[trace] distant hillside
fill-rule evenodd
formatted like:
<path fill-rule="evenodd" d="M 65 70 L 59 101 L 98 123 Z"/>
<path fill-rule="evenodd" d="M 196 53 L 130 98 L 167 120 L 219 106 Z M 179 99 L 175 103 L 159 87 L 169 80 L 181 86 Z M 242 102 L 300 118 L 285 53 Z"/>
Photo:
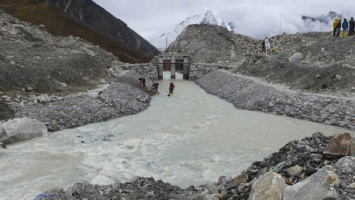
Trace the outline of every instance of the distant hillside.
<path fill-rule="evenodd" d="M 355 40 L 355 37 L 334 37 L 328 32 L 315 32 L 277 35 L 269 38 L 273 49 L 267 56 L 265 52 L 261 52 L 261 41 L 243 35 L 233 34 L 226 29 L 215 25 L 189 25 L 168 48 L 175 51 L 181 50 L 184 54 L 191 56 L 193 62 L 198 63 L 216 63 L 234 66 L 233 72 L 261 78 L 272 83 L 286 84 L 292 89 L 322 92 L 329 92 L 338 95 L 346 95 L 350 92 L 352 95 L 355 91 L 355 53 L 353 45 Z"/>
<path fill-rule="evenodd" d="M 128 27 L 125 23 L 120 20 L 115 18 L 110 14 L 90 0 L 77 0 L 73 1 L 55 0 L 0 0 L 0 8 L 6 12 L 21 20 L 30 22 L 37 25 L 43 24 L 50 33 L 57 36 L 73 36 L 82 38 L 111 52 L 118 57 L 121 61 L 130 63 L 145 62 L 149 61 L 160 52 L 157 49 Z"/>
<path fill-rule="evenodd" d="M 105 65 L 118 65 L 122 64 L 116 56 L 109 52 L 78 37 L 55 37 L 48 33 L 43 26 L 39 26 L 22 21 L 0 10 L 0 95 L 9 93 L 12 94 L 18 92 L 33 91 L 37 93 L 70 93 L 74 91 L 82 91 L 89 87 L 95 87 L 101 79 L 105 78 L 107 74 Z"/>

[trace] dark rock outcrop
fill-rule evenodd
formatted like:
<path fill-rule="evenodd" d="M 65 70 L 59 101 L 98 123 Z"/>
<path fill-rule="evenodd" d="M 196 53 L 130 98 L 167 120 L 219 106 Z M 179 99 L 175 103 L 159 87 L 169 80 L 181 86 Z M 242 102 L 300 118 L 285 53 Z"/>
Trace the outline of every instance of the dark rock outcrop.
<path fill-rule="evenodd" d="M 49 2 L 49 4 L 58 8 L 66 14 L 72 17 L 76 20 L 96 31 L 100 32 L 114 39 L 124 43 L 132 47 L 139 49 L 148 54 L 156 55 L 160 52 L 147 41 L 127 26 L 127 24 L 120 20 L 116 18 L 101 7 L 91 0 L 51 0 L 36 0 L 39 2 Z"/>

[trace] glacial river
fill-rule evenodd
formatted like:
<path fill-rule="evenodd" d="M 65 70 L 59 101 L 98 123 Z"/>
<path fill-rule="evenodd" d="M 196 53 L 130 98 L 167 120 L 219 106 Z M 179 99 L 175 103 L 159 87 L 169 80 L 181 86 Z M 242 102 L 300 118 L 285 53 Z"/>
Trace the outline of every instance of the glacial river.
<path fill-rule="evenodd" d="M 43 191 L 54 188 L 67 188 L 77 182 L 88 182 L 94 184 L 112 184 L 118 181 L 125 182 L 136 176 L 153 177 L 184 188 L 190 186 L 216 182 L 221 175 L 234 177 L 245 169 L 254 161 L 260 160 L 276 151 L 290 141 L 310 136 L 315 132 L 319 131 L 326 135 L 332 135 L 350 131 L 332 126 L 263 113 L 236 109 L 233 105 L 207 93 L 192 81 L 174 80 L 176 87 L 175 94 L 171 97 L 167 96 L 170 80 L 161 80 L 160 85 L 160 95 L 154 96 L 148 109 L 136 115 L 129 116 L 52 133 L 48 136 L 8 146 L 8 149 L 0 149 L 0 199 L 18 200 L 23 199 L 32 199 Z"/>

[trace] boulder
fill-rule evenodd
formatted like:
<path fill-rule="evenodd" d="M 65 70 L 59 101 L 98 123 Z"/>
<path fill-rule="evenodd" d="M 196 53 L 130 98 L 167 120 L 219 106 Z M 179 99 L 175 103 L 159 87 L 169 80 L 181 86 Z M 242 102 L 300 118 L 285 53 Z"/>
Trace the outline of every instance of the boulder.
<path fill-rule="evenodd" d="M 351 135 L 350 133 L 344 133 L 336 136 L 329 142 L 328 146 L 324 149 L 323 154 L 324 154 L 332 156 L 338 156 L 355 155 L 355 147 L 354 140 Z"/>
<path fill-rule="evenodd" d="M 339 182 L 338 176 L 331 170 L 331 168 L 324 167 L 316 173 L 306 179 L 305 180 L 294 185 L 286 188 L 283 195 L 283 200 L 301 200 L 310 199 L 314 200 L 337 199 L 337 195 L 336 191 L 332 187 L 334 184 Z"/>
<path fill-rule="evenodd" d="M 298 52 L 294 53 L 290 58 L 289 56 L 289 60 L 288 58 L 289 62 L 293 63 L 294 62 L 300 61 L 303 57 L 303 54 L 302 54 Z"/>
<path fill-rule="evenodd" d="M 302 174 L 302 170 L 303 171 L 301 166 L 297 165 L 292 167 L 291 167 L 287 169 L 287 173 L 291 176 L 300 176 Z"/>
<path fill-rule="evenodd" d="M 262 176 L 258 179 L 256 180 L 252 186 L 250 194 L 248 200 L 262 200 L 266 199 L 281 200 L 283 199 L 283 194 L 286 187 L 286 185 L 282 176 L 274 172 L 267 172 Z"/>
<path fill-rule="evenodd" d="M 346 156 L 342 158 L 337 161 L 336 166 L 339 171 L 347 171 L 354 172 L 355 170 L 355 157 L 351 156 Z"/>
<path fill-rule="evenodd" d="M 26 118 L 16 118 L 14 119 L 9 121 L 3 124 L 6 135 L 4 141 L 7 144 L 15 143 L 18 142 L 31 139 L 35 137 L 47 136 L 48 134 L 48 130 L 45 124 L 34 119 Z"/>

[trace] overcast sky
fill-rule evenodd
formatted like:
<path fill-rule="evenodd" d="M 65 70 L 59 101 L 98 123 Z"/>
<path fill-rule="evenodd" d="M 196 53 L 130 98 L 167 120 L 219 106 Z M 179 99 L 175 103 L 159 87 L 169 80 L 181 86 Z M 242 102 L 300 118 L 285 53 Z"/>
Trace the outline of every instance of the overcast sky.
<path fill-rule="evenodd" d="M 327 31 L 332 29 L 331 25 L 327 26 L 319 24 L 313 24 L 307 27 L 301 19 L 301 15 L 314 16 L 327 15 L 329 11 L 334 11 L 346 18 L 355 17 L 355 0 L 264 0 L 93 0 L 93 1 L 124 22 L 132 29 L 147 40 L 173 30 L 176 25 L 190 16 L 203 13 L 207 10 L 211 10 L 217 17 L 222 19 L 227 22 L 233 22 L 237 27 L 238 33 L 256 38 L 260 38 L 285 32 L 292 33 L 310 31 Z"/>

